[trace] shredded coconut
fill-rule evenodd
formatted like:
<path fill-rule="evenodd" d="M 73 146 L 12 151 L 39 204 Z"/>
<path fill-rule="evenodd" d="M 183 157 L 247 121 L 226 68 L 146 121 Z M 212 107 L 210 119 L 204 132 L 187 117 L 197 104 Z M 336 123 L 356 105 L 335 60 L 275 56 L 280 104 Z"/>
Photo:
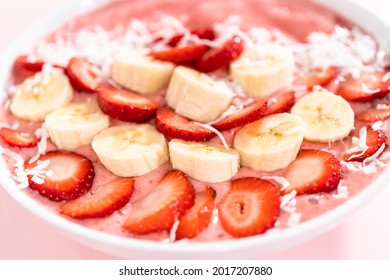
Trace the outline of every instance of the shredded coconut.
<path fill-rule="evenodd" d="M 281 189 L 280 190 L 282 191 L 286 189 L 290 186 L 290 184 L 284 177 L 278 176 L 262 176 L 261 179 L 269 181 L 268 180 L 276 181 L 276 182 L 281 185 Z"/>
<path fill-rule="evenodd" d="M 344 184 L 343 180 L 341 180 L 338 185 L 337 188 L 337 194 L 334 194 L 333 197 L 337 199 L 344 199 L 348 198 L 348 187 L 344 185 Z"/>
<path fill-rule="evenodd" d="M 376 109 L 386 109 L 390 108 L 389 106 L 385 104 L 379 104 L 381 103 L 377 104 Z"/>
<path fill-rule="evenodd" d="M 171 243 L 175 242 L 176 238 L 176 234 L 178 227 L 180 223 L 179 220 L 175 220 L 175 221 L 170 231 L 169 236 L 169 242 Z"/>
<path fill-rule="evenodd" d="M 367 141 L 367 127 L 362 127 L 359 132 L 359 138 L 355 137 L 352 137 L 352 143 L 356 146 L 346 151 L 346 153 L 353 153 L 360 152 L 357 154 L 353 155 L 349 157 L 349 160 L 360 157 L 360 156 L 364 155 L 364 154 L 368 149 L 369 148 L 366 143 Z"/>
<path fill-rule="evenodd" d="M 17 188 L 24 188 L 28 187 L 28 179 L 26 174 L 24 171 L 24 162 L 23 158 L 19 155 L 11 151 L 0 146 L 0 155 L 5 155 L 9 157 L 15 161 L 14 166 L 15 168 L 11 177 L 14 180 L 18 183 Z M 5 163 L 3 159 L 1 159 L 2 162 L 5 166 Z"/>
<path fill-rule="evenodd" d="M 299 224 L 301 218 L 301 214 L 296 212 L 296 195 L 297 193 L 294 189 L 293 191 L 281 197 L 281 202 L 280 206 L 282 210 L 290 214 L 290 216 L 286 224 L 290 227 Z"/>
<path fill-rule="evenodd" d="M 6 128 L 14 130 L 17 130 L 19 127 L 19 122 L 15 122 L 11 125 L 7 123 L 0 123 L 0 128 Z"/>
<path fill-rule="evenodd" d="M 220 139 L 222 143 L 225 148 L 225 149 L 229 150 L 230 148 L 221 132 L 220 132 L 216 129 L 210 125 L 197 122 L 194 123 L 199 126 L 209 130 L 215 133 Z"/>
<path fill-rule="evenodd" d="M 35 134 L 38 137 L 40 137 L 40 140 L 37 145 L 37 152 L 29 161 L 30 164 L 34 162 L 42 155 L 46 153 L 47 147 L 47 143 L 48 135 L 47 130 L 45 125 L 43 124 L 41 128 L 36 131 Z"/>
<path fill-rule="evenodd" d="M 378 121 L 376 122 L 372 125 L 372 129 L 375 131 L 381 130 L 383 126 L 383 122 L 382 121 Z"/>

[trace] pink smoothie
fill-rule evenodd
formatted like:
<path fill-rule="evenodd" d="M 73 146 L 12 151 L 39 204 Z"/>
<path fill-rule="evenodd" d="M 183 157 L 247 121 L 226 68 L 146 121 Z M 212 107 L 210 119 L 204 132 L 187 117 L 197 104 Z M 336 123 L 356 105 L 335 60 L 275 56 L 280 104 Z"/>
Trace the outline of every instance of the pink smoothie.
<path fill-rule="evenodd" d="M 159 26 L 153 26 L 153 22 L 157 22 L 162 13 L 178 19 L 188 28 L 210 26 L 223 21 L 230 15 L 242 15 L 242 31 L 257 27 L 264 28 L 275 34 L 282 34 L 290 44 L 306 43 L 311 32 L 332 33 L 338 24 L 348 28 L 354 27 L 334 13 L 307 0 L 286 1 L 282 0 L 260 0 L 198 1 L 144 0 L 142 1 L 115 1 L 85 15 L 80 16 L 66 23 L 63 27 L 47 38 L 47 42 L 55 42 L 59 35 L 70 39 L 74 34 L 84 28 L 95 30 L 89 27 L 98 25 L 107 30 L 113 30 L 113 36 L 122 36 L 128 23 L 136 17 L 158 31 Z M 361 171 L 353 171 L 351 166 L 343 165 L 343 184 L 347 190 L 341 188 L 331 193 L 324 193 L 286 198 L 275 228 L 282 229 L 314 218 L 333 209 L 359 193 L 375 179 L 389 162 L 389 157 L 381 157 L 381 165 L 375 165 L 376 170 L 370 173 L 362 171 L 362 166 L 355 167 Z M 75 220 L 65 217 L 64 218 L 93 229 L 132 238 L 167 241 L 169 237 L 169 231 L 138 236 L 124 231 L 121 226 L 131 212 L 132 204 L 152 190 L 164 174 L 172 168 L 169 163 L 147 175 L 136 178 L 135 189 L 130 202 L 124 208 L 105 218 L 81 220 Z M 304 142 L 302 148 L 326 149 L 331 152 L 341 161 L 345 150 L 350 149 L 352 136 L 357 136 L 361 127 L 370 125 L 356 122 L 355 129 L 348 138 L 334 143 L 323 144 Z M 94 164 L 96 176 L 94 182 L 94 186 L 109 182 L 117 177 L 104 169 L 90 145 L 74 150 L 90 159 Z M 191 241 L 210 241 L 233 238 L 221 228 L 216 213 L 209 226 Z M 9 100 L 6 100 L 0 114 L 1 123 L 13 124 L 17 122 L 21 130 L 34 132 L 41 127 L 41 123 L 30 123 L 19 120 L 10 113 L 6 105 Z M 190 179 L 197 193 L 204 190 L 208 184 L 217 192 L 216 203 L 229 191 L 230 182 L 211 184 Z M 261 178 L 265 176 L 279 187 L 277 182 L 269 177 L 282 175 L 283 169 L 272 173 L 261 173 L 242 167 L 234 178 L 253 176 Z M 62 203 L 52 202 L 42 197 L 36 192 L 29 189 L 24 189 L 30 196 L 38 200 L 50 210 L 57 212 Z M 0 145 L 19 154 L 26 160 L 36 154 L 37 148 L 19 149 L 11 148 L 0 138 Z M 389 96 L 373 104 L 369 103 L 363 104 L 357 103 L 351 105 L 356 113 L 378 104 L 389 104 Z M 80 101 L 95 102 L 95 96 L 89 94 L 77 93 L 74 100 Z M 223 133 L 228 144 L 232 143 L 236 129 Z M 164 91 L 152 97 L 162 105 Z M 383 122 L 382 127 L 389 136 L 390 126 L 389 122 Z M 14 162 L 7 157 L 4 157 L 12 171 Z M 307 70 L 305 65 L 297 65 L 298 72 Z M 56 149 L 49 139 L 47 151 Z M 111 125 L 119 125 L 120 121 L 111 121 Z M 40 54 L 37 48 L 37 56 L 45 56 Z M 332 84 L 330 90 L 338 85 Z M 218 142 L 219 137 L 212 140 Z M 57 57 L 51 57 L 54 61 Z"/>

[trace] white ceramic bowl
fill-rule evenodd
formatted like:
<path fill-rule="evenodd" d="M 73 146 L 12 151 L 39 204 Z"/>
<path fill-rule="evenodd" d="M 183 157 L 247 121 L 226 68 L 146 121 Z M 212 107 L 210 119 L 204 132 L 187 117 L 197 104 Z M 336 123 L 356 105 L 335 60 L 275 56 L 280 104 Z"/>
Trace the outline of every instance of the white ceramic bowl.
<path fill-rule="evenodd" d="M 138 240 L 116 236 L 89 229 L 64 219 L 56 213 L 47 210 L 41 205 L 23 192 L 16 189 L 15 184 L 8 176 L 0 176 L 0 185 L 18 202 L 32 212 L 71 238 L 92 248 L 125 258 L 150 259 L 231 259 L 259 257 L 292 247 L 323 234 L 341 223 L 351 214 L 390 180 L 390 169 L 388 168 L 373 183 L 358 195 L 331 211 L 314 219 L 294 227 L 270 234 L 235 240 L 201 243 L 185 243 L 169 244 Z M 82 13 L 104 4 L 107 0 L 98 0 L 94 1 L 80 1 L 58 11 L 43 19 L 27 30 L 3 52 L 0 58 L 2 65 L 0 69 L 0 88 L 4 88 L 9 74 L 9 70 L 16 56 L 29 50 L 38 39 L 57 27 L 67 19 L 77 14 Z M 390 29 L 382 22 L 373 15 L 349 0 L 313 0 L 338 12 L 346 18 L 355 22 L 377 37 L 390 43 Z M 7 174 L 8 170 L 0 160 L 0 174 Z M 6 91 L 1 91 L 2 95 Z"/>

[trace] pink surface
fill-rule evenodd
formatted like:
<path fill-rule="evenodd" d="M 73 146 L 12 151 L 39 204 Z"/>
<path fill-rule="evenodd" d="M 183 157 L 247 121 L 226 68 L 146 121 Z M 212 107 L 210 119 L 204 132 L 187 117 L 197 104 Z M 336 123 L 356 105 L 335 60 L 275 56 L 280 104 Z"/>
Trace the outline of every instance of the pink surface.
<path fill-rule="evenodd" d="M 305 244 L 287 251 L 266 257 L 272 259 L 388 259 L 390 255 L 390 241 L 387 241 L 390 233 L 390 206 L 387 201 L 390 196 L 390 185 L 383 188 L 369 203 L 344 224 L 336 229 L 320 237 Z M 114 259 L 114 257 L 93 250 L 72 241 L 30 213 L 11 199 L 4 190 L 0 187 L 0 219 L 1 223 L 0 232 L 0 259 Z M 15 0 L 11 3 L 0 2 L 0 9 L 3 13 L 0 43 L 0 51 L 4 49 L 8 43 L 19 35 L 24 29 L 42 16 L 70 1 L 63 0 L 50 1 L 46 0 L 36 0 L 32 2 L 23 0 Z M 374 1 L 380 3 L 384 0 Z"/>

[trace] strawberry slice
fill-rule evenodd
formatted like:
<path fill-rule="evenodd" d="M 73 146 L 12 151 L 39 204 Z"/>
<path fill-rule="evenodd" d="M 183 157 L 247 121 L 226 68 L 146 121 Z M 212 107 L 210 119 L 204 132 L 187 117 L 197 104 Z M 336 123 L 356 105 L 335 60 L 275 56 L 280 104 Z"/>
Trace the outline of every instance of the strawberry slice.
<path fill-rule="evenodd" d="M 166 50 L 160 51 L 151 52 L 150 55 L 156 59 L 164 61 L 173 62 L 171 63 L 180 64 L 193 63 L 197 61 L 207 52 L 208 48 L 206 45 L 190 45 L 192 46 L 178 47 L 174 47 Z"/>
<path fill-rule="evenodd" d="M 38 157 L 38 160 L 31 163 L 26 162 L 25 167 L 27 174 L 28 172 L 29 187 L 34 190 L 37 190 L 41 195 L 54 201 L 71 200 L 85 193 L 90 189 L 95 175 L 93 165 L 91 161 L 83 156 L 70 151 L 52 151 Z M 49 164 L 46 168 L 42 168 L 45 162 Z"/>
<path fill-rule="evenodd" d="M 40 139 L 35 136 L 28 133 L 23 132 L 6 128 L 1 128 L 0 131 L 0 137 L 8 144 L 15 147 L 24 148 L 33 147 L 37 145 Z"/>
<path fill-rule="evenodd" d="M 199 71 L 206 72 L 211 72 L 226 66 L 228 65 L 240 56 L 244 49 L 244 43 L 242 39 L 238 36 L 234 36 L 225 42 L 221 47 L 212 49 L 207 52 L 198 62 L 195 66 Z"/>
<path fill-rule="evenodd" d="M 234 113 L 226 118 L 218 122 L 213 125 L 216 129 L 222 131 L 229 130 L 236 127 L 245 125 L 255 121 L 266 115 L 267 111 L 267 104 L 265 100 L 259 100 L 249 105 L 242 110 L 238 112 Z"/>
<path fill-rule="evenodd" d="M 268 109 L 267 115 L 282 113 L 289 111 L 295 103 L 295 92 L 291 90 L 287 91 L 281 91 L 276 93 L 267 99 Z"/>
<path fill-rule="evenodd" d="M 102 111 L 113 118 L 124 121 L 129 122 L 143 123 L 148 121 L 155 115 L 157 108 L 156 103 L 149 99 L 132 92 L 123 89 L 119 89 L 109 85 L 102 85 L 98 92 L 98 103 Z"/>
<path fill-rule="evenodd" d="M 42 70 L 45 63 L 43 60 L 38 60 L 32 59 L 27 55 L 22 55 L 18 57 L 17 57 L 15 61 L 14 62 L 14 67 L 18 69 L 23 69 L 30 72 L 34 73 L 38 72 Z"/>
<path fill-rule="evenodd" d="M 290 186 L 281 190 L 282 194 L 286 194 L 292 192 L 294 189 L 297 193 L 297 195 L 306 194 L 312 194 L 322 192 L 330 192 L 336 189 L 342 177 L 341 165 L 334 155 L 328 152 L 320 150 L 301 150 L 297 156 L 296 160 L 287 167 L 283 175 L 290 184 Z"/>
<path fill-rule="evenodd" d="M 327 67 L 323 67 L 317 68 L 311 71 L 303 77 L 298 78 L 294 83 L 298 85 L 304 85 L 306 86 L 308 90 L 312 90 L 314 86 L 325 86 L 329 83 L 334 79 L 335 79 L 339 72 L 339 69 L 335 66 L 331 66 Z"/>
<path fill-rule="evenodd" d="M 269 228 L 273 226 L 279 214 L 280 200 L 279 188 L 270 183 L 258 178 L 248 177 L 239 179 L 232 181 L 229 193 L 223 199 L 218 206 L 218 213 L 220 222 L 222 226 L 227 232 L 236 237 L 245 237 L 263 233 Z"/>
<path fill-rule="evenodd" d="M 383 97 L 389 93 L 390 89 L 390 73 L 381 72 L 373 73 L 364 72 L 357 78 L 350 75 L 346 77 L 344 81 L 340 83 L 339 90 L 338 88 L 337 94 L 341 96 L 345 99 L 349 101 L 356 102 L 365 102 L 370 101 L 374 99 Z"/>
<path fill-rule="evenodd" d="M 366 128 L 366 146 L 367 146 L 363 151 L 360 149 L 356 151 L 351 150 L 346 152 L 344 156 L 344 160 L 347 161 L 362 161 L 378 152 L 378 151 L 383 145 L 387 146 L 387 137 L 385 133 L 381 130 L 375 130 L 370 127 Z"/>
<path fill-rule="evenodd" d="M 195 197 L 195 191 L 189 180 L 183 172 L 175 170 L 173 170 L 164 175 L 160 182 L 144 197 L 134 203 L 133 208 L 128 218 L 124 223 L 123 228 L 128 231 L 138 234 L 147 234 L 147 233 L 163 231 L 171 229 L 175 221 L 181 218 L 187 210 L 193 206 Z"/>
<path fill-rule="evenodd" d="M 197 192 L 194 204 L 184 215 L 179 221 L 179 225 L 176 232 L 176 239 L 179 240 L 185 238 L 192 238 L 199 234 L 201 231 L 207 227 L 211 219 L 213 208 L 214 208 L 215 194 L 214 190 L 212 188 L 208 187 L 204 192 L 198 193 Z"/>
<path fill-rule="evenodd" d="M 79 219 L 94 218 L 105 217 L 120 209 L 128 203 L 132 195 L 134 187 L 134 178 L 119 178 L 109 183 L 95 187 L 94 187 L 86 194 L 63 204 L 60 210 L 61 214 Z"/>
<path fill-rule="evenodd" d="M 159 132 L 163 133 L 166 138 L 176 138 L 188 141 L 207 141 L 216 136 L 214 132 L 198 125 L 195 122 L 175 113 L 172 109 L 164 107 L 166 108 L 158 108 L 156 116 L 156 127 Z"/>
<path fill-rule="evenodd" d="M 366 110 L 358 113 L 355 116 L 357 120 L 366 122 L 370 122 L 383 121 L 389 118 L 390 118 L 390 108 L 370 108 Z"/>
<path fill-rule="evenodd" d="M 73 87 L 78 91 L 82 91 L 90 93 L 94 93 L 98 90 L 99 84 L 97 80 L 97 74 L 93 70 L 93 66 L 86 58 L 80 57 L 74 57 L 70 60 L 66 70 L 66 72 Z"/>
<path fill-rule="evenodd" d="M 190 32 L 191 34 L 196 36 L 201 39 L 214 40 L 216 36 L 214 30 L 211 28 L 207 27 L 205 28 L 198 28 L 190 30 Z M 171 38 L 167 44 L 171 47 L 175 47 L 180 42 L 184 35 L 185 34 L 177 34 Z M 159 37 L 154 40 L 155 44 L 156 43 L 164 39 L 161 37 Z"/>

